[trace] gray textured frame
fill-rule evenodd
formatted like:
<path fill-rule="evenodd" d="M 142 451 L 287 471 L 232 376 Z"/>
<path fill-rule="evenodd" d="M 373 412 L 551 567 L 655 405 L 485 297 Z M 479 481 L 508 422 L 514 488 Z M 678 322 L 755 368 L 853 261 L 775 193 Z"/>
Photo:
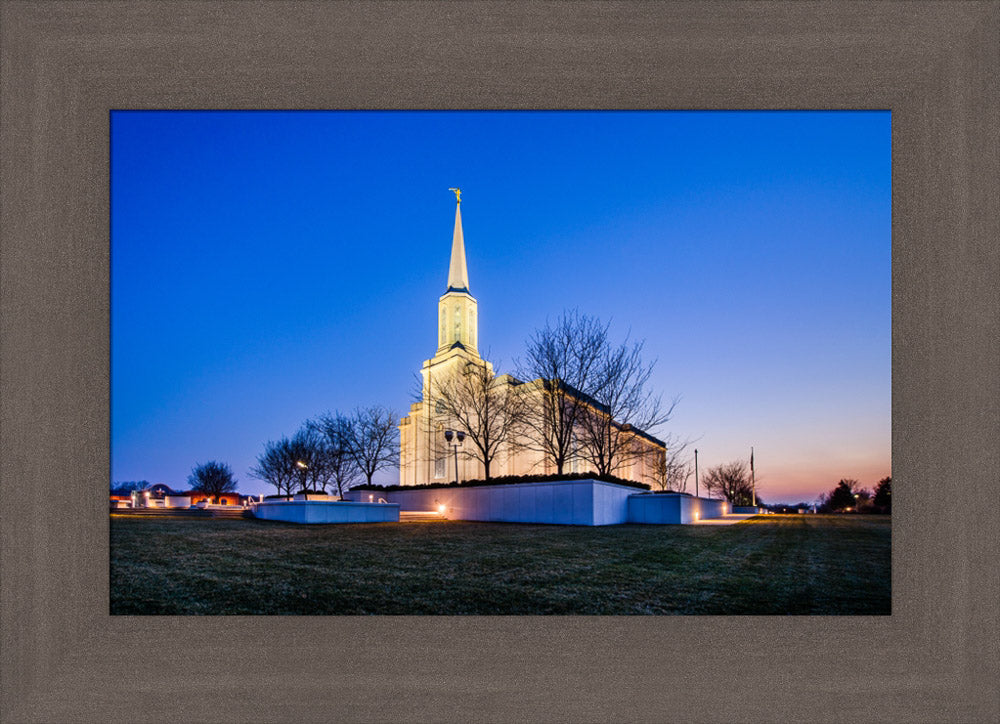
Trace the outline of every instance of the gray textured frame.
<path fill-rule="evenodd" d="M 998 155 L 1000 4 L 982 3 L 610 3 L 606 4 L 4 3 L 0 12 L 0 146 L 2 261 L 2 721 L 613 721 L 995 721 L 999 719 L 997 482 L 1000 478 L 1000 343 Z M 897 483 L 893 562 L 893 615 L 889 617 L 425 618 L 109 617 L 106 513 L 103 491 L 108 472 L 108 109 L 123 108 L 890 108 L 893 112 L 893 473 Z"/>

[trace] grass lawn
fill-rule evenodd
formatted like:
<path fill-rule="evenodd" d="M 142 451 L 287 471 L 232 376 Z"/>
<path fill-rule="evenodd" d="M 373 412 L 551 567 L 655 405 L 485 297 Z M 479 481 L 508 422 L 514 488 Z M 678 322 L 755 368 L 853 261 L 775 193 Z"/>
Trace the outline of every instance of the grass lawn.
<path fill-rule="evenodd" d="M 763 515 L 731 526 L 641 526 L 581 527 L 459 522 L 396 523 L 307 526 L 251 520 L 111 516 L 110 526 L 110 608 L 112 614 L 890 614 L 891 520 L 889 516 Z"/>

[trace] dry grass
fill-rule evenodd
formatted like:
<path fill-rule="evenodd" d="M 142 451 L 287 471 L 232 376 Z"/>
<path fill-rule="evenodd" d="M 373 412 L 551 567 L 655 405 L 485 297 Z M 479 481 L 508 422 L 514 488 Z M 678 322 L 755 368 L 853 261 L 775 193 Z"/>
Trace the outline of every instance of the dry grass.
<path fill-rule="evenodd" d="M 761 516 L 737 525 L 715 527 L 630 525 L 598 528 L 457 522 L 308 526 L 257 521 L 111 516 L 111 614 L 890 614 L 891 523 L 887 516 Z"/>

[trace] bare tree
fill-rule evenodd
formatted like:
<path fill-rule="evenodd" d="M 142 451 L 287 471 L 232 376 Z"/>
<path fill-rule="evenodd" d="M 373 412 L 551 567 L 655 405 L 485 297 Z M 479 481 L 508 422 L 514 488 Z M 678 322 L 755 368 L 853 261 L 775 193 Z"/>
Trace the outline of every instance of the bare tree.
<path fill-rule="evenodd" d="M 630 345 L 627 340 L 615 348 L 605 343 L 598 351 L 598 358 L 590 388 L 582 390 L 591 398 L 578 417 L 579 424 L 580 454 L 599 474 L 609 475 L 640 457 L 660 455 L 659 447 L 642 443 L 635 430 L 650 432 L 670 419 L 677 400 L 665 408 L 660 397 L 652 392 L 648 383 L 656 362 L 643 363 L 641 355 L 644 343 L 638 342 Z"/>
<path fill-rule="evenodd" d="M 291 464 L 295 468 L 298 488 L 303 492 L 311 490 L 326 491 L 326 487 L 332 482 L 332 473 L 330 467 L 330 454 L 326 438 L 307 421 L 295 434 L 289 442 L 288 450 L 291 460 Z"/>
<path fill-rule="evenodd" d="M 595 318 L 567 310 L 552 326 L 548 323 L 529 338 L 525 358 L 517 364 L 518 376 L 527 380 L 522 389 L 528 400 L 524 421 L 524 446 L 541 453 L 544 459 L 554 465 L 558 474 L 562 474 L 566 465 L 578 452 L 577 432 L 588 405 L 586 395 L 595 393 L 602 353 L 607 345 L 607 325 L 603 325 Z"/>
<path fill-rule="evenodd" d="M 653 476 L 656 484 L 662 491 L 687 492 L 687 483 L 693 473 L 693 465 L 685 456 L 688 442 L 681 442 L 674 440 L 668 440 L 665 449 L 662 454 L 657 454 L 653 461 Z"/>
<path fill-rule="evenodd" d="M 734 505 L 751 505 L 753 497 L 752 487 L 746 463 L 742 461 L 736 461 L 716 466 L 707 470 L 703 479 L 704 485 L 709 495 L 719 495 Z"/>
<path fill-rule="evenodd" d="M 142 481 L 133 481 L 113 483 L 110 484 L 110 494 L 115 495 L 126 495 L 136 491 L 141 491 L 150 485 L 149 481 L 144 480 Z"/>
<path fill-rule="evenodd" d="M 291 494 L 295 483 L 299 476 L 298 470 L 290 448 L 290 442 L 287 437 L 283 437 L 279 440 L 267 442 L 263 453 L 258 456 L 256 466 L 249 471 L 249 475 L 254 478 L 266 482 L 275 486 L 278 494 Z"/>
<path fill-rule="evenodd" d="M 387 408 L 376 406 L 356 410 L 350 421 L 349 429 L 349 444 L 350 454 L 369 485 L 375 473 L 382 469 L 399 465 L 399 452 L 397 420 L 395 414 Z"/>
<path fill-rule="evenodd" d="M 235 492 L 237 483 L 230 468 L 227 464 L 214 461 L 210 461 L 203 464 L 199 464 L 194 467 L 188 479 L 188 484 L 192 490 L 205 493 L 209 496 L 209 502 L 220 495 L 226 493 Z"/>
<path fill-rule="evenodd" d="M 524 423 L 525 399 L 518 389 L 519 383 L 508 375 L 497 375 L 484 361 L 469 361 L 451 374 L 432 382 L 430 395 L 434 402 L 437 419 L 444 419 L 465 433 L 468 443 L 462 452 L 484 464 L 485 479 L 490 480 L 491 463 L 502 449 L 514 450 Z"/>
<path fill-rule="evenodd" d="M 352 420 L 338 412 L 333 414 L 328 413 L 307 424 L 325 438 L 324 450 L 325 454 L 324 466 L 329 474 L 331 483 L 336 486 L 338 494 L 342 497 L 345 491 L 357 484 L 360 480 L 361 472 L 355 459 L 351 452 L 352 437 Z"/>
<path fill-rule="evenodd" d="M 325 438 L 307 423 L 290 439 L 284 436 L 278 441 L 270 441 L 265 444 L 265 450 L 258 458 L 258 465 L 250 470 L 250 476 L 274 485 L 277 489 L 278 494 L 291 494 L 296 491 L 319 490 L 325 491 L 332 479 L 328 452 Z"/>

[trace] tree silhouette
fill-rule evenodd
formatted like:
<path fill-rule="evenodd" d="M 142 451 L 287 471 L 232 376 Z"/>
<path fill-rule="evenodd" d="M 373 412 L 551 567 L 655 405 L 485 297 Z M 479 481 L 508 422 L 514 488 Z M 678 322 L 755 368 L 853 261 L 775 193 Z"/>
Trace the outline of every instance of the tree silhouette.
<path fill-rule="evenodd" d="M 854 497 L 854 491 L 860 489 L 859 481 L 852 479 L 842 479 L 831 492 L 827 501 L 829 508 L 836 511 L 856 506 L 856 501 Z"/>
<path fill-rule="evenodd" d="M 663 491 L 686 492 L 688 481 L 693 473 L 693 463 L 684 457 L 689 442 L 671 441 L 663 452 L 654 458 L 652 467 L 653 477 L 656 485 Z"/>
<path fill-rule="evenodd" d="M 275 486 L 278 494 L 291 494 L 296 483 L 299 478 L 299 473 L 291 446 L 291 442 L 287 437 L 283 437 L 279 440 L 266 442 L 264 451 L 257 459 L 257 465 L 249 471 L 251 477 L 266 482 Z"/>
<path fill-rule="evenodd" d="M 598 350 L 598 359 L 591 388 L 582 390 L 589 399 L 579 418 L 580 453 L 600 475 L 613 475 L 621 467 L 641 457 L 660 454 L 660 450 L 639 440 L 635 430 L 650 432 L 670 419 L 677 400 L 665 408 L 659 396 L 654 394 L 648 384 L 655 363 L 644 364 L 641 356 L 643 342 L 629 344 L 627 340 L 617 347 L 610 346 L 605 337 L 604 343 Z"/>
<path fill-rule="evenodd" d="M 236 492 L 236 483 L 229 465 L 215 461 L 210 461 L 195 466 L 188 478 L 188 485 L 193 491 L 205 493 L 209 498 L 209 502 L 225 493 Z"/>
<path fill-rule="evenodd" d="M 351 451 L 352 440 L 351 419 L 338 412 L 333 414 L 328 413 L 307 424 L 324 437 L 323 454 L 323 465 L 329 476 L 330 483 L 336 486 L 338 494 L 342 496 L 349 489 L 360 481 L 361 471 Z"/>
<path fill-rule="evenodd" d="M 607 325 L 602 325 L 596 318 L 567 310 L 553 325 L 548 323 L 529 338 L 525 358 L 516 363 L 518 378 L 533 381 L 524 384 L 523 391 L 527 396 L 527 408 L 525 418 L 525 447 L 541 453 L 544 460 L 555 466 L 557 474 L 563 474 L 565 466 L 580 453 L 579 426 L 588 404 L 585 395 L 596 391 L 601 355 L 607 344 Z"/>
<path fill-rule="evenodd" d="M 883 479 L 879 482 L 876 488 L 873 503 L 879 510 L 887 513 L 891 513 L 891 476 Z"/>
<path fill-rule="evenodd" d="M 748 506 L 753 504 L 753 489 L 746 463 L 742 461 L 736 461 L 716 466 L 707 470 L 703 479 L 703 483 L 708 494 L 721 496 L 733 505 Z"/>
<path fill-rule="evenodd" d="M 375 473 L 382 469 L 399 465 L 399 452 L 397 420 L 395 414 L 387 408 L 376 406 L 356 410 L 346 430 L 350 454 L 369 485 Z"/>
<path fill-rule="evenodd" d="M 433 425 L 441 424 L 464 432 L 467 442 L 462 453 L 483 463 L 485 479 L 490 480 L 492 462 L 503 448 L 513 449 L 523 431 L 527 406 L 527 400 L 516 380 L 509 375 L 498 375 L 484 361 L 470 361 L 452 373 L 432 381 L 430 391 L 435 407 Z"/>

